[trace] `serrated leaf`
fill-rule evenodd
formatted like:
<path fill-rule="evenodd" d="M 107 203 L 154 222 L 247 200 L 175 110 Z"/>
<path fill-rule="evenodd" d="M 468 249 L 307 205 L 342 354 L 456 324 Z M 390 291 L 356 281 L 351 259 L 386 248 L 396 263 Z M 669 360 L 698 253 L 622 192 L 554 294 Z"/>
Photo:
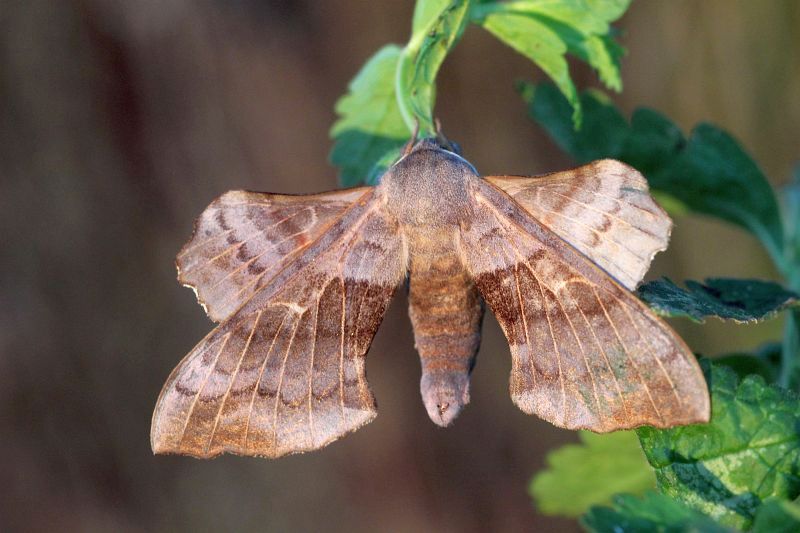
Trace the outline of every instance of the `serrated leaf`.
<path fill-rule="evenodd" d="M 612 38 L 608 36 L 600 36 L 592 35 L 582 42 L 570 43 L 570 52 L 584 60 L 596 69 L 602 83 L 608 88 L 618 92 L 622 91 L 622 81 L 620 73 L 620 65 L 621 59 L 627 51 Z"/>
<path fill-rule="evenodd" d="M 386 167 L 385 160 L 388 154 L 399 150 L 411 135 L 398 108 L 395 90 L 395 72 L 402 49 L 395 45 L 387 45 L 370 58 L 350 84 L 348 93 L 339 99 L 336 105 L 336 111 L 339 117 L 329 133 L 336 140 L 329 157 L 332 163 L 340 168 L 340 182 L 345 186 L 353 186 L 371 178 L 373 183 Z"/>
<path fill-rule="evenodd" d="M 724 365 L 733 370 L 741 380 L 751 374 L 759 375 L 768 383 L 774 383 L 779 376 L 781 357 L 782 344 L 779 342 L 769 342 L 759 347 L 752 353 L 734 353 L 728 354 L 714 358 L 714 364 Z"/>
<path fill-rule="evenodd" d="M 576 517 L 584 513 L 593 505 L 610 503 L 612 495 L 622 492 L 640 494 L 656 485 L 654 475 L 643 454 L 635 433 L 630 430 L 600 435 L 588 432 L 580 432 L 581 444 L 569 444 L 548 453 L 546 458 L 547 468 L 535 475 L 530 484 L 529 490 L 541 514 Z"/>
<path fill-rule="evenodd" d="M 571 117 L 572 109 L 568 101 L 560 94 L 558 89 L 549 84 L 533 84 L 523 83 L 517 87 L 527 105 L 529 116 L 541 125 L 559 147 L 581 163 L 614 156 L 620 153 L 629 136 L 626 120 L 605 95 L 596 91 L 587 91 L 582 94 L 580 100 L 584 115 L 583 127 L 579 131 L 573 130 Z"/>
<path fill-rule="evenodd" d="M 594 507 L 581 518 L 581 523 L 587 531 L 595 533 L 643 533 L 662 532 L 677 533 L 681 532 L 714 533 L 733 533 L 733 531 L 716 523 L 710 518 L 666 496 L 650 492 L 640 499 L 630 495 L 620 495 L 614 498 L 613 507 Z"/>
<path fill-rule="evenodd" d="M 582 120 L 582 113 L 577 91 L 569 74 L 569 68 L 565 55 L 568 48 L 566 42 L 548 25 L 535 18 L 512 12 L 496 12 L 486 16 L 482 23 L 483 27 L 503 42 L 538 65 L 555 83 L 571 105 L 573 109 L 572 119 L 575 125 L 580 125 Z"/>
<path fill-rule="evenodd" d="M 651 465 L 656 471 L 658 486 L 662 493 L 712 517 L 727 526 L 745 529 L 750 527 L 762 502 L 768 498 L 795 499 L 800 493 L 800 432 L 800 400 L 791 392 L 765 383 L 760 376 L 749 376 L 740 381 L 733 371 L 726 367 L 702 361 L 711 390 L 712 416 L 709 423 L 668 429 L 642 428 L 637 430 L 644 451 Z"/>
<path fill-rule="evenodd" d="M 581 102 L 571 78 L 565 55 L 569 53 L 586 62 L 597 71 L 601 80 L 608 88 L 618 91 L 623 87 L 619 70 L 621 58 L 625 51 L 614 39 L 615 33 L 609 24 L 620 17 L 630 5 L 630 0 L 518 0 L 509 2 L 488 2 L 473 10 L 473 19 L 506 44 L 530 59 L 546 72 L 569 102 L 572 108 L 572 126 L 579 127 L 582 120 Z"/>
<path fill-rule="evenodd" d="M 786 307 L 797 305 L 800 295 L 785 289 L 777 283 L 760 280 L 717 278 L 706 279 L 704 283 L 689 280 L 685 282 L 687 289 L 682 289 L 666 278 L 645 283 L 637 289 L 637 295 L 659 314 L 667 316 L 679 316 L 686 317 L 698 322 L 703 322 L 705 318 L 712 317 L 740 322 L 753 322 L 769 318 Z"/>
<path fill-rule="evenodd" d="M 800 529 L 800 504 L 794 500 L 794 502 L 775 498 L 767 500 L 759 509 L 757 514 L 751 531 L 754 533 L 797 533 Z"/>
<path fill-rule="evenodd" d="M 425 2 L 415 10 L 414 24 L 411 38 L 401 54 L 397 77 L 400 109 L 407 124 L 418 120 L 421 135 L 426 136 L 436 134 L 433 118 L 433 109 L 435 101 L 435 78 L 444 60 L 463 33 L 469 19 L 470 0 L 452 0 L 448 2 Z"/>
<path fill-rule="evenodd" d="M 584 92 L 581 97 L 586 127 L 576 132 L 571 127 L 571 106 L 553 86 L 541 85 L 534 88 L 528 87 L 521 91 L 529 106 L 529 115 L 547 130 L 556 143 L 580 162 L 607 157 L 624 161 L 643 172 L 654 191 L 665 193 L 696 213 L 713 216 L 743 227 L 758 237 L 778 265 L 782 264 L 784 236 L 777 202 L 773 191 L 762 172 L 737 142 L 726 132 L 709 124 L 699 124 L 687 140 L 670 120 L 654 111 L 644 109 L 635 111 L 629 124 L 607 98 L 599 96 L 597 92 Z"/>

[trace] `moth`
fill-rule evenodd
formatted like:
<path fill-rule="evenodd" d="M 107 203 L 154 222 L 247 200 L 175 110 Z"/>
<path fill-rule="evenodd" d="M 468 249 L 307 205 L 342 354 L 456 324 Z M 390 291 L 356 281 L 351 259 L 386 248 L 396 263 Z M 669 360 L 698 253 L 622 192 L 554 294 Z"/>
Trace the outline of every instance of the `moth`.
<path fill-rule="evenodd" d="M 176 258 L 180 282 L 194 289 L 209 318 L 220 324 L 191 350 L 169 376 L 158 399 L 152 420 L 151 443 L 154 453 L 179 453 L 208 459 L 223 453 L 272 457 L 318 449 L 373 420 L 377 406 L 365 376 L 365 356 L 396 289 L 407 279 L 412 326 L 422 368 L 421 395 L 431 421 L 447 427 L 469 401 L 469 380 L 479 345 L 485 301 L 496 317 L 508 341 L 512 358 L 510 393 L 515 405 L 560 427 L 604 432 L 646 425 L 662 427 L 708 421 L 709 399 L 705 381 L 693 354 L 677 334 L 630 292 L 640 282 L 656 252 L 666 249 L 672 222 L 652 198 L 643 175 L 623 163 L 603 159 L 572 170 L 535 177 L 480 176 L 454 145 L 440 136 L 410 141 L 399 160 L 385 172 L 378 185 L 310 195 L 285 195 L 232 190 L 214 201 L 196 221 L 193 236 Z"/>

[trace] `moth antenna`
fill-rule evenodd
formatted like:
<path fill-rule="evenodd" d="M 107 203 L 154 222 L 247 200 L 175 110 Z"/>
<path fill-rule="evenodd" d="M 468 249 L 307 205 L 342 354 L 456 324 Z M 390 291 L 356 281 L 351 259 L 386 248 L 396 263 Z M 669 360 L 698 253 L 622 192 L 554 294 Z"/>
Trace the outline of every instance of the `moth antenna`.
<path fill-rule="evenodd" d="M 442 131 L 442 126 L 441 122 L 439 118 L 435 118 L 434 122 L 436 130 L 436 138 L 439 143 L 444 147 L 449 150 L 457 154 L 461 155 L 461 147 L 455 142 L 450 140 L 446 137 Z"/>
<path fill-rule="evenodd" d="M 419 131 L 420 127 L 419 119 L 415 117 L 414 121 L 415 123 L 414 129 L 411 137 L 403 149 L 402 156 L 406 156 L 410 154 L 413 148 L 416 144 Z"/>

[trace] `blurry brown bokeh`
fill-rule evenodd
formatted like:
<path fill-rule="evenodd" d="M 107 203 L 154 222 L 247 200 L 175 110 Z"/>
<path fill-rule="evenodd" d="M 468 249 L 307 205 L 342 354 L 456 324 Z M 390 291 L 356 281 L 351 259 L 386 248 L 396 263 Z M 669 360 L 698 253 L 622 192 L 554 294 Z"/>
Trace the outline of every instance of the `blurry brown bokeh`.
<path fill-rule="evenodd" d="M 190 234 L 191 222 L 216 195 L 233 188 L 300 193 L 336 188 L 335 171 L 326 163 L 334 103 L 364 60 L 384 43 L 405 41 L 413 2 L 367 1 L 5 0 L 0 4 L 0 433 L 0 530 L 105 530 L 577 531 L 575 522 L 537 515 L 525 490 L 530 475 L 543 466 L 546 451 L 577 437 L 517 411 L 507 395 L 509 352 L 495 321 L 489 317 L 473 381 L 472 402 L 452 428 L 441 430 L 428 420 L 418 393 L 419 370 L 402 293 L 396 298 L 369 354 L 368 373 L 381 410 L 375 422 L 321 452 L 271 461 L 230 456 L 210 461 L 151 456 L 148 438 L 150 416 L 157 394 L 171 368 L 211 327 L 190 291 L 176 284 L 172 257 Z M 640 0 L 620 23 L 629 52 L 623 67 L 625 92 L 614 98 L 627 113 L 640 104 L 660 109 L 686 129 L 702 119 L 716 122 L 739 138 L 779 186 L 800 154 L 800 4 L 795 1 L 672 1 Z M 530 174 L 564 168 L 572 164 L 528 118 L 511 84 L 514 79 L 541 79 L 542 74 L 480 30 L 472 27 L 442 70 L 437 111 L 448 135 L 461 143 L 468 158 L 484 172 Z M 774 278 L 775 274 L 755 239 L 727 226 L 691 217 L 678 220 L 671 250 L 659 256 L 651 276 L 667 274 L 676 279 L 721 275 Z M 758 326 L 676 324 L 694 350 L 710 354 L 753 347 L 781 333 L 778 321 Z M 575 74 L 581 88 L 597 84 L 593 74 L 576 64 Z"/>

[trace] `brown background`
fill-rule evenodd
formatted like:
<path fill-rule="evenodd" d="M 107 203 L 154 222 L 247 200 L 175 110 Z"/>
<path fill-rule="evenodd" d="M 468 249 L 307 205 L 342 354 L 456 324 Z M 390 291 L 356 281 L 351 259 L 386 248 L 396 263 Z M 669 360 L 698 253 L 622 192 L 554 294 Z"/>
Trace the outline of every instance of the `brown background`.
<path fill-rule="evenodd" d="M 413 2 L 347 0 L 306 2 L 149 0 L 5 0 L 0 3 L 0 443 L 0 530 L 299 530 L 386 531 L 576 530 L 574 522 L 537 515 L 526 493 L 527 480 L 543 464 L 545 451 L 577 437 L 519 412 L 507 397 L 508 351 L 495 321 L 489 318 L 474 378 L 472 403 L 453 427 L 442 431 L 428 420 L 418 394 L 419 373 L 403 294 L 396 298 L 372 348 L 367 370 L 382 412 L 373 424 L 320 452 L 273 461 L 228 457 L 210 461 L 151 456 L 148 439 L 150 412 L 169 369 L 212 327 L 190 292 L 176 284 L 172 257 L 189 236 L 192 220 L 217 195 L 232 187 L 295 193 L 335 188 L 335 172 L 326 162 L 333 105 L 363 61 L 382 44 L 406 40 Z M 700 120 L 714 121 L 741 139 L 777 185 L 785 181 L 800 150 L 800 3 L 793 1 L 671 1 L 639 0 L 620 23 L 629 52 L 624 64 L 625 93 L 614 98 L 627 113 L 640 104 L 655 107 L 687 129 Z M 479 171 L 530 174 L 568 167 L 570 163 L 529 119 L 511 85 L 514 79 L 541 79 L 542 74 L 479 29 L 471 28 L 442 70 L 437 113 Z M 752 237 L 718 223 L 689 217 L 678 220 L 671 249 L 659 257 L 651 275 L 667 274 L 677 279 L 717 275 L 775 277 L 766 257 Z M 779 321 L 757 326 L 676 324 L 695 350 L 710 354 L 750 348 L 781 333 Z M 575 71 L 580 87 L 596 85 L 594 75 L 578 65 Z"/>

